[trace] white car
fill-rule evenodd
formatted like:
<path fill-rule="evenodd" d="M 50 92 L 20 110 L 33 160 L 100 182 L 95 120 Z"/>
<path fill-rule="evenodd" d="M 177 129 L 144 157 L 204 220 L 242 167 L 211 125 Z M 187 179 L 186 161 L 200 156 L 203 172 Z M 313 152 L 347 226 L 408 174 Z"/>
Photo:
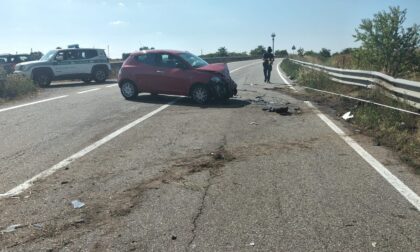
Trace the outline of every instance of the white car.
<path fill-rule="evenodd" d="M 73 48 L 69 49 L 60 49 L 50 51 L 37 61 L 31 61 L 18 64 L 15 67 L 15 74 L 22 74 L 31 79 L 33 79 L 36 84 L 43 87 L 49 86 L 53 80 L 69 80 L 80 79 L 87 83 L 93 79 L 98 83 L 104 83 L 108 77 L 111 67 L 104 50 L 102 49 L 94 49 Z"/>

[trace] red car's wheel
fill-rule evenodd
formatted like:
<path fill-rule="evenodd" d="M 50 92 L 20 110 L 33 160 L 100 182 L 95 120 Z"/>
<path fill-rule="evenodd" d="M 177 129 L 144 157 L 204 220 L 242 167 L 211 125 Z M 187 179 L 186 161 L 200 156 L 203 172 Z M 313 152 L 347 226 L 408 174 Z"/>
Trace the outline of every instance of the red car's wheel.
<path fill-rule="evenodd" d="M 209 100 L 210 96 L 210 94 L 208 88 L 203 85 L 198 85 L 194 87 L 193 88 L 191 91 L 191 96 L 194 101 L 200 104 L 204 104 Z"/>
<path fill-rule="evenodd" d="M 122 83 L 120 89 L 121 89 L 121 93 L 125 99 L 133 99 L 137 97 L 138 95 L 138 90 L 135 84 L 129 81 L 125 81 L 127 82 Z"/>

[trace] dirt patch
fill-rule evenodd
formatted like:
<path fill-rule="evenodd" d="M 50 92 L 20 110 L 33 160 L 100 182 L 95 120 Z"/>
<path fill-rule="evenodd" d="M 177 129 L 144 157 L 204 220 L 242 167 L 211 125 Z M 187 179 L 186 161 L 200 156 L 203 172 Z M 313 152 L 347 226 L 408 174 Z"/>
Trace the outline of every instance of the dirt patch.
<path fill-rule="evenodd" d="M 119 192 L 112 193 L 112 198 L 104 195 L 85 196 L 86 207 L 79 209 L 73 209 L 70 205 L 62 210 L 58 215 L 42 220 L 42 216 L 32 216 L 31 220 L 39 218 L 37 222 L 31 222 L 26 224 L 16 232 L 0 235 L 1 248 L 7 249 L 11 249 L 48 240 L 51 245 L 50 251 L 56 251 L 67 246 L 71 245 L 74 241 L 87 234 L 92 233 L 99 229 L 108 234 L 116 231 L 111 227 L 118 226 L 120 219 L 130 214 L 136 207 L 140 206 L 145 199 L 147 191 L 159 189 L 163 184 L 167 184 L 184 181 L 187 176 L 204 171 L 208 171 L 212 177 L 221 175 L 221 170 L 226 164 L 235 160 L 235 156 L 222 146 L 213 152 L 186 158 L 172 160 L 168 162 L 168 168 L 164 170 L 161 174 L 155 177 L 124 189 Z M 13 204 L 16 199 L 8 199 L 3 202 L 9 201 Z M 98 247 L 97 251 L 101 251 Z"/>

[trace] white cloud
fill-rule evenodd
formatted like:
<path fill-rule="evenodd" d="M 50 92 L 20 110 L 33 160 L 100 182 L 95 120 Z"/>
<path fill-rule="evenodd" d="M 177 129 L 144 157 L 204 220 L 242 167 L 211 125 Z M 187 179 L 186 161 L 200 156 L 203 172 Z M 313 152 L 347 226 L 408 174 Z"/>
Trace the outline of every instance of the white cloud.
<path fill-rule="evenodd" d="M 119 20 L 114 20 L 116 21 L 112 21 L 108 24 L 116 26 L 123 25 L 129 24 L 127 22 Z"/>
<path fill-rule="evenodd" d="M 118 6 L 122 8 L 126 7 L 124 6 L 126 5 L 122 2 L 118 2 Z"/>

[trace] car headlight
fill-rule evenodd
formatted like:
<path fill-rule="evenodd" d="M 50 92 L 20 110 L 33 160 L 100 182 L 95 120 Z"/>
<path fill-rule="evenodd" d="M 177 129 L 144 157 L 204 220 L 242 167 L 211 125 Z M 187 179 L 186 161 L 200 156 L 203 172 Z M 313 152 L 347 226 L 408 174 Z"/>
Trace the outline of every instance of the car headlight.
<path fill-rule="evenodd" d="M 217 83 L 222 81 L 220 77 L 216 76 L 215 76 L 211 78 L 211 81 Z"/>

